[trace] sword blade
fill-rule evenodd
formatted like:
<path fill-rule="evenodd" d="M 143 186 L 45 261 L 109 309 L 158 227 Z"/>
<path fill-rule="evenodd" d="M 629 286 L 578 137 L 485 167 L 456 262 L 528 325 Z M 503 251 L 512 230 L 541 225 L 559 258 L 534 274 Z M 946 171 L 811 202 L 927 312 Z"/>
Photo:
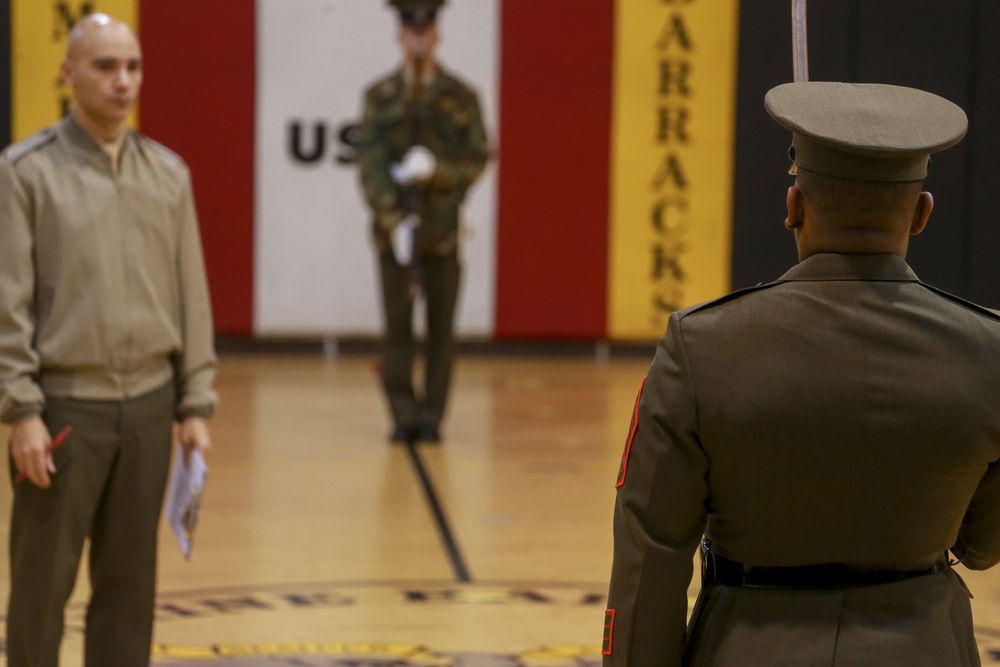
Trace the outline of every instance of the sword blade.
<path fill-rule="evenodd" d="M 808 57 L 807 34 L 806 5 L 807 0 L 792 0 L 792 25 L 793 47 L 793 64 L 794 70 L 793 81 L 798 82 L 808 81 Z"/>

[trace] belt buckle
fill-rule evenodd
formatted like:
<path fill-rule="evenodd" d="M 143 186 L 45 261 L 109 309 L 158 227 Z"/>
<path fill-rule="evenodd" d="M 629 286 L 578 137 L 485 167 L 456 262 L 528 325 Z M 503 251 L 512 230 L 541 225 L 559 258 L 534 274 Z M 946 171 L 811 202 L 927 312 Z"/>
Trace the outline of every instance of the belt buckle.
<path fill-rule="evenodd" d="M 702 585 L 704 586 L 716 580 L 717 576 L 717 568 L 714 555 L 711 550 L 712 541 L 703 536 L 701 542 L 700 549 L 701 563 Z"/>

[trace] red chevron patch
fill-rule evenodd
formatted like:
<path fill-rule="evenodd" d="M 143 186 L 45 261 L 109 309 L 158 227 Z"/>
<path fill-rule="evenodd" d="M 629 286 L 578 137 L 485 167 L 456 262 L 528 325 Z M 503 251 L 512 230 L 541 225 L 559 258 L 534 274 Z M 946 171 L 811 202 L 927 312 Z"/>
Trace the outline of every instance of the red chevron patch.
<path fill-rule="evenodd" d="M 605 613 L 602 647 L 602 655 L 611 655 L 612 649 L 613 630 L 615 614 L 616 613 L 614 609 L 607 609 Z"/>
<path fill-rule="evenodd" d="M 624 484 L 626 475 L 628 462 L 634 438 L 637 432 L 639 403 L 642 395 L 646 378 L 644 378 L 641 384 L 636 398 L 627 438 L 619 469 L 615 488 L 619 488 Z"/>

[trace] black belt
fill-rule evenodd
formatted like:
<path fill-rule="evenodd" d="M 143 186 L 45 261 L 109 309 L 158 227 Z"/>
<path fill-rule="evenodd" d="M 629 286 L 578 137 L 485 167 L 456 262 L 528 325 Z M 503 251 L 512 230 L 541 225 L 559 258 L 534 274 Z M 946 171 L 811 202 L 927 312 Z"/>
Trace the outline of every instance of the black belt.
<path fill-rule="evenodd" d="M 916 577 L 946 572 L 950 567 L 947 562 L 942 561 L 922 569 L 902 571 L 890 570 L 860 571 L 845 564 L 826 564 L 785 567 L 746 567 L 742 564 L 718 555 L 703 547 L 702 559 L 703 585 L 714 583 L 751 588 L 792 589 L 836 589 L 872 586 L 902 581 Z"/>

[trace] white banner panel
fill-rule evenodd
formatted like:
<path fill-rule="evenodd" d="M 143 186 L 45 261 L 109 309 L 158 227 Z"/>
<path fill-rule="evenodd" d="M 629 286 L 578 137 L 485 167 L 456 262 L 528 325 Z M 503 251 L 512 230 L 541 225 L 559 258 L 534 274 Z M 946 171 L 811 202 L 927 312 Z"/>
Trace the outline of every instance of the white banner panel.
<path fill-rule="evenodd" d="M 254 333 L 259 336 L 312 336 L 377 335 L 382 331 L 376 261 L 369 235 L 369 214 L 362 195 L 356 166 L 337 164 L 340 128 L 360 118 L 363 89 L 400 64 L 396 14 L 383 0 L 257 0 L 257 90 Z M 498 144 L 499 0 L 451 0 L 438 15 L 442 39 L 438 54 L 443 66 L 478 90 L 488 133 L 495 148 Z M 494 327 L 496 184 L 497 165 L 494 160 L 471 190 L 463 211 L 467 231 L 462 253 L 464 259 L 457 328 L 460 336 L 489 336 Z"/>

